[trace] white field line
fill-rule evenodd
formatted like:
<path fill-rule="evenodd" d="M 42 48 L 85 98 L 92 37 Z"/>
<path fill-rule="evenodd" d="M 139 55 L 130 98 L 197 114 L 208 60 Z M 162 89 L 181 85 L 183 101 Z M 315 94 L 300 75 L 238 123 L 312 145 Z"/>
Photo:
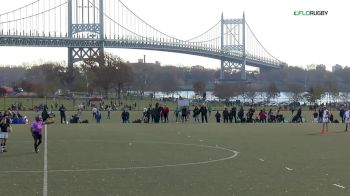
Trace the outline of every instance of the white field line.
<path fill-rule="evenodd" d="M 133 143 L 156 144 L 180 145 L 187 146 L 199 147 L 202 148 L 217 149 L 230 152 L 233 153 L 229 156 L 217 159 L 204 161 L 194 162 L 183 163 L 173 164 L 160 165 L 146 166 L 124 167 L 102 168 L 97 168 L 77 169 L 73 169 L 51 170 L 47 170 L 47 154 L 46 157 L 46 171 L 44 168 L 44 182 L 45 184 L 45 172 L 46 174 L 46 192 L 47 190 L 47 173 L 52 172 L 50 173 L 57 172 L 97 172 L 102 171 L 125 170 L 148 169 L 171 167 L 191 166 L 196 165 L 208 164 L 212 163 L 224 161 L 235 158 L 238 156 L 239 152 L 234 150 L 223 147 L 217 146 L 219 145 L 214 146 L 204 145 L 193 144 L 183 143 L 163 142 L 143 141 L 133 141 Z M 34 170 L 30 171 L 26 171 L 22 170 L 24 171 L 0 171 L 0 173 L 39 173 L 43 172 L 43 171 L 36 171 Z M 97 140 L 88 140 L 91 141 L 99 141 Z M 47 152 L 47 147 L 45 147 L 46 149 L 45 151 Z M 43 195 L 46 196 L 48 195 Z"/>
<path fill-rule="evenodd" d="M 342 189 L 345 189 L 347 187 L 340 185 L 336 184 L 332 184 L 335 186 Z"/>
<path fill-rule="evenodd" d="M 44 135 L 45 133 L 44 148 L 44 169 L 43 174 L 44 172 L 43 183 L 43 196 L 48 196 L 48 168 L 47 151 L 47 125 L 45 125 L 45 131 Z"/>
<path fill-rule="evenodd" d="M 289 171 L 293 171 L 294 170 L 288 167 L 285 167 L 285 169 Z"/>
<path fill-rule="evenodd" d="M 88 169 L 80 169 L 70 170 L 72 169 L 64 170 L 51 170 L 48 172 L 94 172 L 105 171 L 122 170 L 126 170 L 147 169 L 163 168 L 168 167 L 177 167 L 186 166 L 199 165 L 212 163 L 224 161 L 231 159 L 232 159 L 238 156 L 239 152 L 234 150 L 218 146 L 219 145 L 213 146 L 204 145 L 190 144 L 182 143 L 162 142 L 155 142 L 149 141 L 151 142 L 134 142 L 137 143 L 149 143 L 162 144 L 179 145 L 190 146 L 206 148 L 217 149 L 225 151 L 228 151 L 232 153 L 231 156 L 226 157 L 218 159 L 210 160 L 206 161 L 192 162 L 185 163 L 171 164 L 162 165 L 146 166 L 125 167 L 106 168 Z"/>

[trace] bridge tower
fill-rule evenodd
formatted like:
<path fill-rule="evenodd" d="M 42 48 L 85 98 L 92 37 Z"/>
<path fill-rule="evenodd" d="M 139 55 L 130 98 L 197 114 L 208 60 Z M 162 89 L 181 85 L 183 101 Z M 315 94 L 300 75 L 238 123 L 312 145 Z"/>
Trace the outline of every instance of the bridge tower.
<path fill-rule="evenodd" d="M 224 19 L 223 13 L 221 19 L 221 46 L 222 52 L 232 52 L 241 55 L 241 59 L 240 63 L 228 61 L 224 58 L 221 59 L 220 80 L 225 80 L 225 73 L 230 73 L 238 71 L 242 72 L 241 73 L 241 79 L 246 81 L 246 69 L 245 71 L 246 63 L 246 50 L 245 43 L 246 45 L 245 34 L 245 15 L 243 12 L 243 19 Z"/>
<path fill-rule="evenodd" d="M 103 0 L 68 0 L 68 38 L 79 38 L 89 40 L 94 40 L 99 42 L 98 47 L 95 48 L 91 47 L 84 47 L 83 45 L 79 47 L 68 47 L 68 66 L 72 67 L 75 62 L 81 61 L 90 57 L 96 56 L 104 53 L 104 7 Z"/>

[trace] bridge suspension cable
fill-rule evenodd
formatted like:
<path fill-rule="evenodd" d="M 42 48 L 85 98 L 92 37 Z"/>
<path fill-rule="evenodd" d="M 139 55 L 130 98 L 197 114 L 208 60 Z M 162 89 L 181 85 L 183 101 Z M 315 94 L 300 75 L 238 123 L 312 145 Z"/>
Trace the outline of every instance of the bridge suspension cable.
<path fill-rule="evenodd" d="M 203 40 L 199 38 L 201 38 L 205 37 L 209 34 L 211 34 L 211 31 L 214 31 L 214 34 L 217 34 L 218 36 L 222 35 L 220 34 L 220 30 L 219 27 L 220 29 L 221 20 L 216 23 L 216 24 L 206 31 L 199 35 L 185 41 L 192 42 L 198 42 L 195 40 Z"/>
<path fill-rule="evenodd" d="M 18 11 L 19 10 L 23 9 L 32 5 L 40 1 L 41 0 L 37 0 L 33 2 L 19 8 L 17 8 L 13 10 L 0 14 L 0 17 L 7 14 Z"/>
<path fill-rule="evenodd" d="M 42 0 L 38 0 L 31 3 L 11 11 L 1 14 L 0 15 L 0 35 L 4 35 L 27 36 L 40 36 L 59 37 L 66 36 L 67 29 L 66 22 L 62 23 L 62 19 L 65 15 L 66 11 L 67 0 L 52 0 L 48 1 Z M 62 9 L 63 6 L 66 9 Z"/>
<path fill-rule="evenodd" d="M 246 23 L 246 24 L 248 31 L 246 31 L 246 54 L 248 58 L 252 58 L 252 59 L 266 62 L 275 63 L 282 63 L 282 61 L 281 61 L 272 55 L 262 44 L 258 39 L 247 22 Z"/>
<path fill-rule="evenodd" d="M 186 41 L 203 45 L 207 48 L 207 47 L 212 48 L 221 49 L 221 19 L 220 21 L 203 33 L 197 36 L 187 40 Z"/>
<path fill-rule="evenodd" d="M 60 45 L 54 45 L 54 43 L 46 43 L 47 46 L 101 47 L 101 44 L 110 43 L 109 47 L 131 47 L 180 52 L 188 54 L 193 54 L 238 63 L 243 59 L 249 61 L 255 65 L 260 64 L 276 67 L 283 62 L 273 56 L 259 41 L 246 21 L 243 25 L 243 19 L 222 19 L 204 32 L 190 39 L 185 40 L 174 37 L 159 30 L 145 21 L 131 10 L 120 0 L 103 0 L 103 2 L 96 0 L 73 0 L 68 2 L 67 0 L 36 0 L 31 3 L 0 15 L 0 39 L 5 45 L 12 41 L 5 36 L 18 37 L 17 41 L 20 42 L 26 38 L 33 38 L 31 43 L 23 42 L 29 45 L 34 43 L 41 44 L 33 39 L 53 41 L 49 38 L 68 38 L 66 39 L 60 39 L 65 42 Z M 70 11 L 68 7 L 75 9 Z M 247 27 L 244 33 L 243 27 Z M 67 42 L 72 45 L 67 46 Z M 104 17 L 102 21 L 100 17 Z"/>
<path fill-rule="evenodd" d="M 41 12 L 28 16 L 27 15 L 23 17 L 21 17 L 22 14 L 20 13 L 20 17 L 18 18 L 6 21 L 1 21 L 0 24 L 2 24 L 16 22 L 31 18 L 42 14 L 46 14 L 46 13 L 56 9 L 66 4 L 68 2 L 64 2 L 66 3 L 63 3 L 54 7 Z M 48 19 L 50 22 L 50 17 Z M 25 23 L 21 23 L 22 25 Z"/>
<path fill-rule="evenodd" d="M 118 0 L 118 5 L 115 5 L 111 6 L 111 0 L 107 0 L 105 6 L 108 6 L 109 8 L 113 7 L 115 9 L 111 9 L 105 10 L 104 14 L 108 20 L 113 20 L 111 21 L 124 29 L 128 29 L 128 31 L 133 33 L 139 35 L 141 39 L 150 40 L 160 39 L 165 40 L 171 40 L 177 42 L 183 41 L 167 34 L 155 28 L 151 25 L 146 22 L 125 5 L 122 1 Z M 128 37 L 124 32 L 120 32 L 120 29 L 117 29 L 122 37 Z M 117 19 L 110 16 L 114 16 L 114 13 L 118 13 Z M 108 28 L 111 28 L 111 25 L 106 27 L 108 29 L 107 32 L 113 32 Z M 113 29 L 115 28 L 113 25 Z"/>
<path fill-rule="evenodd" d="M 138 40 L 149 41 L 153 43 L 164 43 L 176 45 L 180 45 L 187 47 L 193 47 L 205 49 L 205 48 L 209 49 L 210 48 L 220 49 L 220 36 L 219 23 L 215 24 L 212 28 L 194 39 L 190 40 L 183 40 L 167 34 L 157 29 L 145 21 L 137 15 L 130 9 L 120 0 L 116 1 L 107 0 L 104 7 L 105 27 L 105 37 L 111 39 L 117 39 Z M 99 8 L 90 0 L 89 0 L 89 4 L 93 6 L 98 12 Z"/>

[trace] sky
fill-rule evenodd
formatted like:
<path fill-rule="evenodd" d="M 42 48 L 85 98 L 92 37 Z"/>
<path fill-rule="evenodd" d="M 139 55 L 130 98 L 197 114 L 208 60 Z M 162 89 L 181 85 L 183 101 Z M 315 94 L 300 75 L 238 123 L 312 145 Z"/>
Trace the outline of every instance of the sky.
<path fill-rule="evenodd" d="M 261 43 L 274 56 L 290 65 L 304 67 L 309 64 L 325 64 L 329 70 L 333 65 L 338 64 L 345 66 L 350 66 L 350 32 L 348 4 L 346 0 L 219 0 L 212 1 L 196 0 L 149 0 L 145 1 L 137 0 L 123 0 L 124 4 L 145 21 L 165 33 L 181 39 L 188 39 L 203 33 L 219 21 L 222 13 L 226 19 L 233 18 L 241 18 L 244 11 L 246 16 L 246 20 Z M 146 54 L 146 62 L 152 62 L 159 61 L 163 65 L 191 66 L 196 65 L 202 65 L 208 68 L 219 68 L 220 61 L 201 57 L 173 53 L 124 49 L 109 49 L 105 50 L 121 57 L 126 61 L 135 62 Z M 36 63 L 46 61 L 67 61 L 67 48 L 34 48 L 12 47 L 0 47 L 0 65 L 16 65 Z M 17 0 L 10 3 L 6 0 L 0 0 L 0 13 L 13 9 L 34 1 L 35 0 Z M 295 16 L 293 12 L 298 10 L 328 11 L 328 16 Z"/>

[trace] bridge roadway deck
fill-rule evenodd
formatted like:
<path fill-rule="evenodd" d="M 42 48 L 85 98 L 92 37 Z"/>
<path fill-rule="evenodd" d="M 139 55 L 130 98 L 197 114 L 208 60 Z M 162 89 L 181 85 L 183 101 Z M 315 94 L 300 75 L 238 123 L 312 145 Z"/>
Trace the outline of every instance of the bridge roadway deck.
<path fill-rule="evenodd" d="M 234 53 L 222 52 L 221 50 L 200 46 L 186 45 L 182 43 L 176 42 L 143 41 L 139 40 L 122 40 L 106 39 L 102 41 L 95 39 L 90 39 L 59 37 L 40 37 L 18 36 L 14 36 L 0 35 L 0 46 L 32 47 L 59 47 L 90 48 L 114 48 L 133 49 L 137 49 L 161 51 L 179 53 L 192 55 L 205 57 L 215 59 L 238 63 L 242 63 L 242 55 L 240 52 Z M 281 68 L 282 65 L 279 62 L 266 59 L 256 58 L 252 56 L 247 56 L 246 61 L 247 65 L 266 69 Z"/>

